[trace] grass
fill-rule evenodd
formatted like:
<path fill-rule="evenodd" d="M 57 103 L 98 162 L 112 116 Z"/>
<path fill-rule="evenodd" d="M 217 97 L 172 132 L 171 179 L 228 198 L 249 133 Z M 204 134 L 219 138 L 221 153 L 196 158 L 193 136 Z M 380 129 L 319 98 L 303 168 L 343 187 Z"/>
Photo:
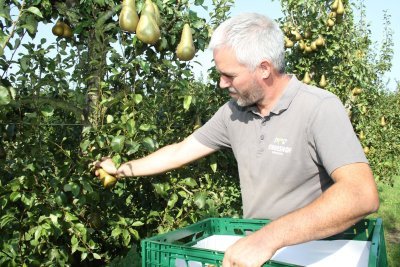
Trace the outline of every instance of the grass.
<path fill-rule="evenodd" d="M 380 208 L 378 212 L 371 217 L 378 217 L 382 218 L 384 227 L 385 239 L 386 246 L 387 250 L 388 264 L 392 267 L 396 267 L 400 266 L 400 199 L 399 195 L 400 191 L 400 176 L 396 176 L 393 187 L 382 183 L 378 183 L 378 188 L 380 196 Z"/>

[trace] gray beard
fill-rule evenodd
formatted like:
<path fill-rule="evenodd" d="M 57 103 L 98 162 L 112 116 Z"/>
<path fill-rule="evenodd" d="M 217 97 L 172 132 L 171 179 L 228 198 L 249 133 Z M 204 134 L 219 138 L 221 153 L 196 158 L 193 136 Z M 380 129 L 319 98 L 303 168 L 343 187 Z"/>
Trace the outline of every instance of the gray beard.
<path fill-rule="evenodd" d="M 247 95 L 243 96 L 239 96 L 239 98 L 238 99 L 234 99 L 239 106 L 244 107 L 250 106 L 255 104 L 259 101 L 264 97 L 263 93 L 264 92 L 258 89 L 260 88 L 254 88 L 252 92 Z"/>

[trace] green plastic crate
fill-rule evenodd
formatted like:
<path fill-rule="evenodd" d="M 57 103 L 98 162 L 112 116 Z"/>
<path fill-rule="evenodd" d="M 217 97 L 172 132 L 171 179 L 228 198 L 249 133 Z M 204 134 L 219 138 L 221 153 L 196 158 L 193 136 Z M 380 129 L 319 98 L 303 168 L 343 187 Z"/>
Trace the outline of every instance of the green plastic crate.
<path fill-rule="evenodd" d="M 195 262 L 201 263 L 203 267 L 210 266 L 222 266 L 222 261 L 225 253 L 206 249 L 194 248 L 192 246 L 203 239 L 216 234 L 223 235 L 238 235 L 242 236 L 249 231 L 256 231 L 271 221 L 267 220 L 239 219 L 223 218 L 210 218 L 189 226 L 166 233 L 142 240 L 141 242 L 142 256 L 142 267 L 175 267 L 175 261 Z M 327 240 L 335 240 L 339 239 L 346 240 L 352 240 L 371 241 L 368 267 L 376 267 L 387 266 L 387 259 L 382 220 L 378 218 L 376 219 L 365 219 L 359 222 L 347 230 L 339 234 L 326 239 Z M 271 267 L 288 266 L 299 266 L 295 265 L 271 260 L 262 265 Z"/>

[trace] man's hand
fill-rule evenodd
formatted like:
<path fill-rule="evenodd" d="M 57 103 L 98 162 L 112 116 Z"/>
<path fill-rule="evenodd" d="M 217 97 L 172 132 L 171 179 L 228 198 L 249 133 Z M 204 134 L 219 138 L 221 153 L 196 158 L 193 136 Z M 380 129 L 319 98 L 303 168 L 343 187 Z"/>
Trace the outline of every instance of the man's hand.
<path fill-rule="evenodd" d="M 276 250 L 268 245 L 268 242 L 263 234 L 263 230 L 259 230 L 239 240 L 227 249 L 223 261 L 223 267 L 260 267 L 274 255 L 275 251 Z"/>
<path fill-rule="evenodd" d="M 101 168 L 105 170 L 104 171 L 111 175 L 116 176 L 118 179 L 117 170 L 117 169 L 114 163 L 110 157 L 103 157 L 101 160 L 94 163 L 94 167 L 96 168 L 95 175 L 99 177 L 99 173 L 97 169 Z"/>

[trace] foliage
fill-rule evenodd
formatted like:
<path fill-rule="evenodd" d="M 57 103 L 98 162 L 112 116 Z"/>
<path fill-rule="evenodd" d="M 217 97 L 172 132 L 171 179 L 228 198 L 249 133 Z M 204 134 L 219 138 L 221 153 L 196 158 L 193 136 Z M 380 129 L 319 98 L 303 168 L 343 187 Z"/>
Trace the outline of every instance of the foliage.
<path fill-rule="evenodd" d="M 120 6 L 114 1 L 83 1 L 78 5 L 75 1 L 57 2 L 37 1 L 15 2 L 4 0 L 1 4 L 2 31 L 0 42 L 1 48 L 11 52 L 6 58 L 3 54 L 0 61 L 3 72 L 0 90 L 1 121 L 0 154 L 1 183 L 0 244 L 0 266 L 68 265 L 72 266 L 103 265 L 128 253 L 127 258 L 132 257 L 141 238 L 188 224 L 209 216 L 239 216 L 240 206 L 235 164 L 230 155 L 221 153 L 180 170 L 153 177 L 120 181 L 113 189 L 104 189 L 93 173 L 91 162 L 105 155 L 112 156 L 117 164 L 134 157 L 140 157 L 164 145 L 181 140 L 207 119 L 225 99 L 213 86 L 194 82 L 191 63 L 177 61 L 174 51 L 184 23 L 190 22 L 197 50 L 204 50 L 212 27 L 226 17 L 231 1 L 216 1 L 208 23 L 189 7 L 203 5 L 203 1 L 190 2 L 186 1 L 156 1 L 163 16 L 162 39 L 154 46 L 145 45 L 133 35 L 119 30 L 117 16 Z M 61 19 L 73 29 L 73 38 L 58 37 L 55 43 L 49 45 L 45 39 L 38 41 L 25 41 L 27 34 L 34 39 L 42 23 L 53 23 Z M 137 1 L 138 11 L 142 8 L 144 1 Z M 13 17 L 11 9 L 18 10 L 19 15 Z M 17 49 L 26 51 L 16 56 Z"/>
<path fill-rule="evenodd" d="M 288 40 L 293 41 L 293 46 L 287 48 L 287 71 L 294 74 L 301 80 L 306 74 L 311 77 L 310 84 L 324 88 L 336 94 L 345 105 L 354 128 L 357 133 L 367 155 L 377 179 L 382 180 L 389 184 L 393 183 L 393 175 L 400 174 L 394 164 L 400 157 L 399 140 L 399 125 L 395 118 L 400 114 L 398 92 L 386 91 L 383 74 L 390 69 L 393 52 L 392 32 L 390 28 L 390 16 L 385 13 L 383 20 L 385 25 L 384 38 L 380 50 L 375 50 L 369 35 L 368 25 L 365 20 L 365 7 L 362 1 L 353 2 L 342 0 L 345 8 L 343 15 L 336 14 L 337 10 L 332 7 L 334 1 L 299 1 L 281 0 L 285 17 L 280 22 Z M 360 11 L 358 24 L 357 24 L 352 9 Z M 323 43 L 317 44 L 317 39 L 323 37 Z M 326 81 L 326 86 L 321 82 L 323 74 Z M 328 25 L 328 20 L 332 20 L 333 24 Z"/>

